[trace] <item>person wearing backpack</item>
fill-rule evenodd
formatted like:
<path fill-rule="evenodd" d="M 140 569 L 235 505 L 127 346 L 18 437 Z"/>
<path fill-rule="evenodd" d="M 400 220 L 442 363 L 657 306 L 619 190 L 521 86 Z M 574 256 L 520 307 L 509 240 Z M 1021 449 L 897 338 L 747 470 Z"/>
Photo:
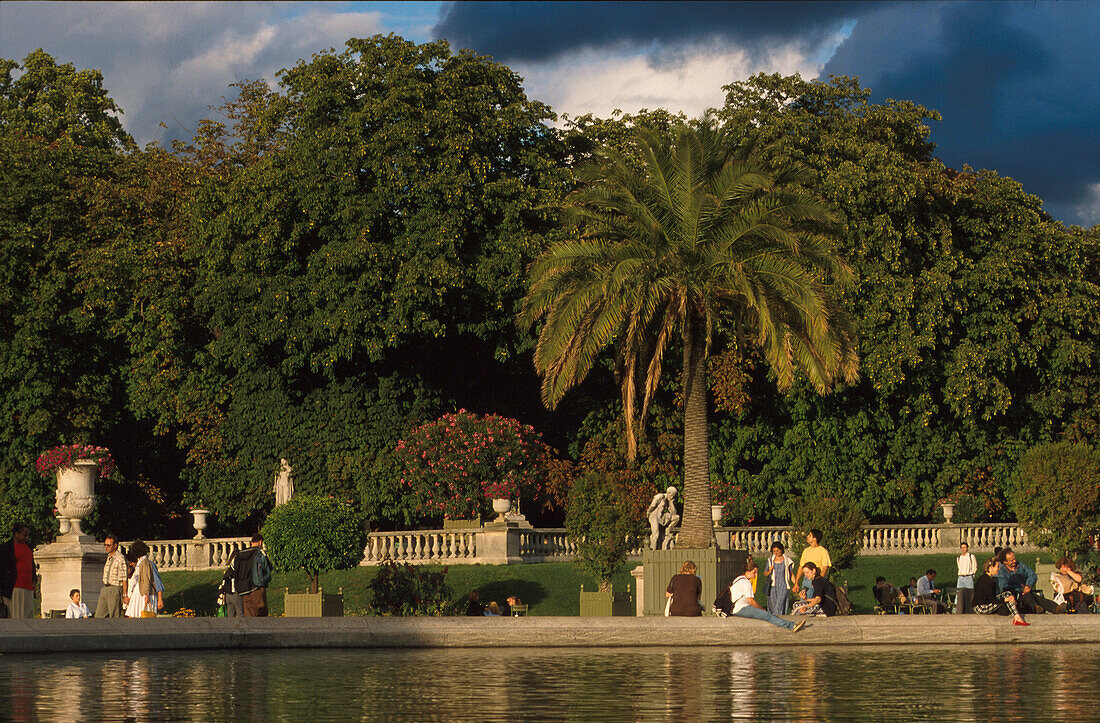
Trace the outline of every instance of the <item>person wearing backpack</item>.
<path fill-rule="evenodd" d="M 750 556 L 745 563 L 744 574 L 735 579 L 731 584 L 729 588 L 730 599 L 733 603 L 732 612 L 733 616 L 753 619 L 763 621 L 794 632 L 800 631 L 805 625 L 805 621 L 794 622 L 785 620 L 769 612 L 761 607 L 754 599 L 752 581 L 757 577 L 758 569 L 754 560 Z"/>
<path fill-rule="evenodd" d="M 262 549 L 263 537 L 259 533 L 252 537 L 249 547 L 235 552 L 231 558 L 229 566 L 223 579 L 223 586 L 226 596 L 228 612 L 232 610 L 230 617 L 266 617 L 268 613 L 266 594 L 266 587 L 270 583 L 272 571 L 270 562 Z"/>

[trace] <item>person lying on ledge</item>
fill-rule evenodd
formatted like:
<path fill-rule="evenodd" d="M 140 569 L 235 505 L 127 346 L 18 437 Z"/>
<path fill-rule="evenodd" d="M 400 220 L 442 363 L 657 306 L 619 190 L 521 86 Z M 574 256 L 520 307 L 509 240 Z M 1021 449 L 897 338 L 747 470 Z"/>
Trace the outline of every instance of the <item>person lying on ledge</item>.
<path fill-rule="evenodd" d="M 1016 606 L 1016 598 L 1011 591 L 999 591 L 998 584 L 995 578 L 998 575 L 1000 564 L 996 558 L 991 558 L 985 562 L 983 574 L 979 576 L 975 582 L 973 598 L 973 612 L 978 614 L 987 615 L 993 614 L 1002 615 L 1013 614 L 1013 625 L 1029 626 Z"/>
<path fill-rule="evenodd" d="M 1000 592 L 1009 591 L 1015 596 L 1017 606 L 1023 613 L 1057 613 L 1064 612 L 1065 608 L 1059 606 L 1051 600 L 1035 595 L 1034 588 L 1037 582 L 1037 575 L 1031 568 L 1018 560 L 1011 548 L 1003 549 L 1004 563 L 999 566 L 998 583 Z"/>

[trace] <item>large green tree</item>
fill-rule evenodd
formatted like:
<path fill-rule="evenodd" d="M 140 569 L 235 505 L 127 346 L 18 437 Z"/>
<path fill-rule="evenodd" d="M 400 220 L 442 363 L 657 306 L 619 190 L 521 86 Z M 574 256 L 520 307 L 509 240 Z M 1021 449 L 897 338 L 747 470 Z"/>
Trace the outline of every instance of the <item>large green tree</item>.
<path fill-rule="evenodd" d="M 565 207 L 574 232 L 569 240 L 556 244 L 531 267 L 531 287 L 519 320 L 527 326 L 543 318 L 533 362 L 543 378 L 542 399 L 551 407 L 587 375 L 603 348 L 616 346 L 629 456 L 634 457 L 635 428 L 645 415 L 660 378 L 664 354 L 675 333 L 682 341 L 681 385 L 684 409 L 684 513 L 678 546 L 705 549 L 711 540 L 708 428 L 707 358 L 715 326 L 730 325 L 740 343 L 759 346 L 781 389 L 791 385 L 799 369 L 823 393 L 839 379 L 855 382 L 858 364 L 846 318 L 834 302 L 827 283 L 848 281 L 851 272 L 830 247 L 831 218 L 819 200 L 799 187 L 800 175 L 794 168 L 772 173 L 748 152 L 736 155 L 731 137 L 706 119 L 663 136 L 642 130 L 637 136 L 636 155 L 644 167 L 640 170 L 623 154 L 610 149 L 582 174 L 585 185 L 567 198 Z"/>
<path fill-rule="evenodd" d="M 524 271 L 551 228 L 545 205 L 556 198 L 564 176 L 555 162 L 560 144 L 545 124 L 550 109 L 525 97 L 518 76 L 497 62 L 466 52 L 453 54 L 444 41 L 418 45 L 393 36 L 349 40 L 345 52 L 322 52 L 281 73 L 281 89 L 248 82 L 220 109 L 227 122 L 205 122 L 194 140 L 175 149 L 193 179 L 178 218 L 181 240 L 162 265 L 131 245 L 116 245 L 119 278 L 130 279 L 115 313 L 141 362 L 133 371 L 134 405 L 164 432 L 174 434 L 187 458 L 184 476 L 191 499 L 201 498 L 225 519 L 253 525 L 271 502 L 271 482 L 282 456 L 294 466 L 296 487 L 307 492 L 358 496 L 373 521 L 411 522 L 419 512 L 398 494 L 392 451 L 404 430 L 452 405 L 509 413 L 509 394 L 526 389 L 537 405 L 530 372 L 520 367 L 517 352 L 530 342 L 512 323 L 524 290 Z M 147 299 L 140 281 L 152 274 L 167 274 L 171 281 Z"/>
<path fill-rule="evenodd" d="M 125 405 L 125 351 L 113 344 L 97 319 L 86 311 L 80 289 L 81 255 L 89 243 L 84 188 L 89 182 L 112 177 L 133 142 L 120 126 L 115 103 L 104 89 L 99 71 L 76 69 L 37 49 L 21 62 L 0 59 L 0 518 L 22 517 L 41 534 L 52 528 L 53 484 L 34 473 L 34 459 L 44 449 L 66 442 L 90 442 L 112 446 L 123 472 L 128 474 L 139 435 Z"/>
<path fill-rule="evenodd" d="M 1100 343 L 1092 319 L 1100 313 L 1100 286 L 1096 284 L 1097 230 L 1067 229 L 1042 211 L 1041 201 L 996 172 L 946 168 L 935 156 L 929 126 L 939 115 L 909 101 L 870 102 L 870 92 L 850 77 L 820 82 L 762 74 L 730 86 L 720 117 L 744 139 L 760 148 L 770 166 L 799 163 L 812 173 L 811 187 L 829 201 L 844 228 L 838 248 L 855 270 L 858 283 L 845 296 L 859 325 L 860 383 L 825 399 L 799 384 L 787 395 L 765 394 L 765 369 L 757 369 L 749 385 L 753 398 L 744 411 L 719 417 L 712 451 L 718 473 L 750 490 L 765 516 L 774 518 L 787 499 L 818 489 L 855 495 L 866 513 L 881 519 L 928 519 L 937 499 L 957 490 L 976 492 L 988 503 L 987 516 L 1009 517 L 1007 481 L 1022 450 L 1042 440 L 1095 438 L 1100 409 Z"/>

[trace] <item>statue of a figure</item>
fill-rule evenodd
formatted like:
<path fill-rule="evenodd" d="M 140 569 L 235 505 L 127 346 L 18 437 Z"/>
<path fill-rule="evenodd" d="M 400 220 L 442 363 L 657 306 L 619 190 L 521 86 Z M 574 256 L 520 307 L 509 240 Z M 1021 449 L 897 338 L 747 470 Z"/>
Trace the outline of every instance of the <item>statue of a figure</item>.
<path fill-rule="evenodd" d="M 677 492 L 677 487 L 670 486 L 665 493 L 659 493 L 655 495 L 647 510 L 647 515 L 651 529 L 650 544 L 650 549 L 671 549 L 672 540 L 671 529 L 679 523 L 681 518 L 677 512 L 674 502 Z"/>
<path fill-rule="evenodd" d="M 292 498 L 294 493 L 293 474 L 293 470 L 286 459 L 280 459 L 280 470 L 275 474 L 274 489 L 277 506 L 287 502 Z"/>

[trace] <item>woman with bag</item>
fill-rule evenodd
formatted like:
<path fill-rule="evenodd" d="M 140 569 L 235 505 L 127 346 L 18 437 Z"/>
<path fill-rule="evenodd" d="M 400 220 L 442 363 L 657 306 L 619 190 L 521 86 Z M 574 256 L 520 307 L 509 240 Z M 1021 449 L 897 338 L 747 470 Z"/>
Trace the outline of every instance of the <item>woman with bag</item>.
<path fill-rule="evenodd" d="M 757 576 L 758 569 L 754 560 L 750 556 L 745 563 L 745 572 L 731 583 L 730 590 L 730 597 L 733 602 L 733 616 L 741 617 L 764 621 L 776 626 L 797 632 L 805 626 L 805 620 L 797 623 L 783 619 L 761 608 L 754 598 L 752 582 Z"/>
<path fill-rule="evenodd" d="M 765 573 L 769 580 L 770 587 L 767 595 L 768 605 L 768 612 L 777 616 L 788 614 L 790 607 L 790 590 L 794 585 L 793 559 L 785 555 L 785 549 L 783 544 L 777 540 L 771 545 L 771 553 Z"/>

